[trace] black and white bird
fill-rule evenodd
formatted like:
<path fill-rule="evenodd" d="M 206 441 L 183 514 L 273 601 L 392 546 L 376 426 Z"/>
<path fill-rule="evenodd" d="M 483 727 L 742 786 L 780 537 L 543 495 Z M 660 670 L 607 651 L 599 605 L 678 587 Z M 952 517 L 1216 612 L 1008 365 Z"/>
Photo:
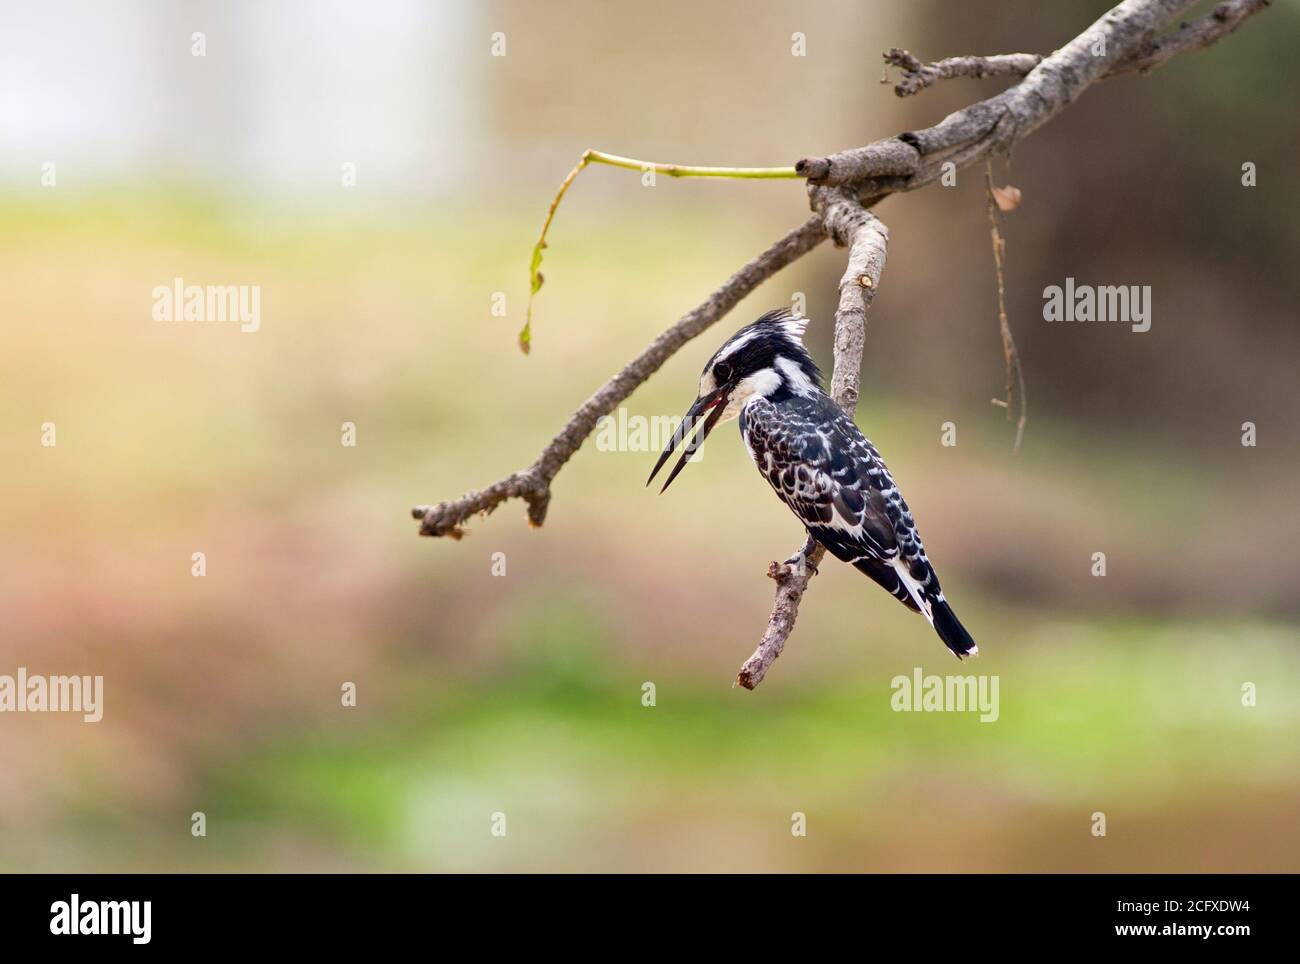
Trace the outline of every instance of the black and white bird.
<path fill-rule="evenodd" d="M 950 650 L 959 658 L 978 653 L 978 648 L 945 599 L 936 572 L 928 560 L 910 510 L 878 451 L 822 388 L 821 373 L 802 342 L 808 321 L 777 309 L 737 332 L 709 359 L 700 377 L 699 393 L 651 473 L 647 486 L 695 426 L 701 426 L 661 489 L 665 491 L 717 424 L 739 416 L 740 433 L 756 466 L 775 491 L 806 527 L 808 538 L 801 552 L 787 562 L 803 565 L 818 542 L 839 559 L 859 569 L 912 610 L 924 615 Z"/>

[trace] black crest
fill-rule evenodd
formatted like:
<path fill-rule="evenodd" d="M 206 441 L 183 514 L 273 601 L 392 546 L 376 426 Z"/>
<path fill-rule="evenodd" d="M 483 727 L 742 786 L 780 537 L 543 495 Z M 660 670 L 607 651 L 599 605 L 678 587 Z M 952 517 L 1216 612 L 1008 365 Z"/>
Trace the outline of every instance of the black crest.
<path fill-rule="evenodd" d="M 709 372 L 718 362 L 722 362 L 739 378 L 756 371 L 774 367 L 777 356 L 788 358 L 798 366 L 815 386 L 822 388 L 822 373 L 803 344 L 802 337 L 808 324 L 808 319 L 796 317 L 788 308 L 770 310 L 754 322 L 738 331 L 720 347 L 704 368 Z"/>

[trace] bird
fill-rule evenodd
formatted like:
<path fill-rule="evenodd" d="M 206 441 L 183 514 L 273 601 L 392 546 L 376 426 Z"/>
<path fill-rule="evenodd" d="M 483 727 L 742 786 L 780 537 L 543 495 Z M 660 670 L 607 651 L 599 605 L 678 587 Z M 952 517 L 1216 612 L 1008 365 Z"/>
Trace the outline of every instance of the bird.
<path fill-rule="evenodd" d="M 910 509 L 879 452 L 823 388 L 821 372 L 802 341 L 809 321 L 786 309 L 776 309 L 736 332 L 709 359 L 700 375 L 698 395 L 675 430 L 646 483 L 650 484 L 680 444 L 698 427 L 660 491 L 664 493 L 719 423 L 738 418 L 740 433 L 753 462 L 775 492 L 805 526 L 807 538 L 802 549 L 785 562 L 803 568 L 817 544 L 871 578 L 908 608 L 924 616 L 950 651 L 960 659 L 977 654 L 979 649 L 945 598 L 936 571 L 927 556 Z"/>

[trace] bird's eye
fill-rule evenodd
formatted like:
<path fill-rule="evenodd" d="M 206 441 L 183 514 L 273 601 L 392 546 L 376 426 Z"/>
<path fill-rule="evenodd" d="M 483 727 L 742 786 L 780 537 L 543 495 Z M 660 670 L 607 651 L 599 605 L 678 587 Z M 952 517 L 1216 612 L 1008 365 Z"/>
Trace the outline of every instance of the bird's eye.
<path fill-rule="evenodd" d="M 732 373 L 731 365 L 722 361 L 715 365 L 713 370 L 716 382 L 720 384 L 730 381 Z"/>

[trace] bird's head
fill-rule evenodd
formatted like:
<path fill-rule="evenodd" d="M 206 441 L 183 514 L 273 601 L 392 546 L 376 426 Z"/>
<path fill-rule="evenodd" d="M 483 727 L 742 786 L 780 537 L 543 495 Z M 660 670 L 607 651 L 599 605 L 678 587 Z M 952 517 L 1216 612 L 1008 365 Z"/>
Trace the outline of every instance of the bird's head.
<path fill-rule="evenodd" d="M 702 420 L 699 431 L 688 444 L 661 490 L 666 490 L 718 423 L 735 418 L 749 399 L 759 396 L 775 400 L 796 395 L 811 395 L 821 391 L 821 374 L 801 340 L 809 322 L 804 318 L 797 318 L 787 309 L 769 312 L 737 332 L 718 349 L 705 365 L 700 378 L 698 397 L 688 410 L 647 480 L 648 486 L 675 450 Z"/>

